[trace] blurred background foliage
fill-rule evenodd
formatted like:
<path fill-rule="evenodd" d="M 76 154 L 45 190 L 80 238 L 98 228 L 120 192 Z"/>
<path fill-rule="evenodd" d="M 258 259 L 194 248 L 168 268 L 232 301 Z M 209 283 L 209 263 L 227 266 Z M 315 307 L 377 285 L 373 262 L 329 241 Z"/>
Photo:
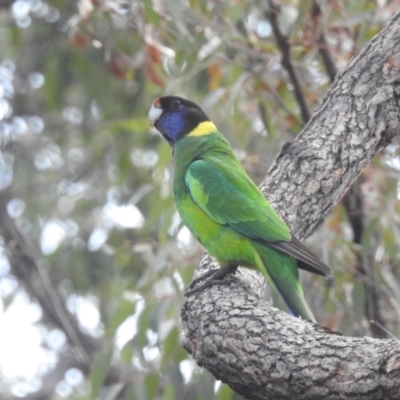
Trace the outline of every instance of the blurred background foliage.
<path fill-rule="evenodd" d="M 202 252 L 178 218 L 171 195 L 171 149 L 148 127 L 147 112 L 152 102 L 163 94 L 179 94 L 200 103 L 227 138 L 252 177 L 259 183 L 282 145 L 296 136 L 323 98 L 338 68 L 345 66 L 398 9 L 399 1 L 286 0 L 281 2 L 232 0 L 141 0 L 0 0 L 0 391 L 2 399 L 151 399 L 224 400 L 241 398 L 194 363 L 180 344 L 180 312 L 184 291 Z M 378 337 L 400 334 L 399 217 L 399 182 L 400 160 L 397 146 L 391 145 L 366 170 L 308 243 L 336 271 L 332 282 L 304 275 L 306 293 L 320 323 L 348 335 L 368 335 Z M 272 292 L 275 304 L 282 305 Z"/>

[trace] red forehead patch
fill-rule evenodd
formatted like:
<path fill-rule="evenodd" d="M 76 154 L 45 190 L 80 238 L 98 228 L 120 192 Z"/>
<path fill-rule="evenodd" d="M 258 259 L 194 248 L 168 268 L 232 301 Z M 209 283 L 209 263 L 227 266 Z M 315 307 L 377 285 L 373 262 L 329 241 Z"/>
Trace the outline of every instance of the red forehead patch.
<path fill-rule="evenodd" d="M 157 107 L 160 107 L 161 106 L 161 102 L 160 99 L 157 99 L 157 100 L 153 102 L 153 105 Z"/>

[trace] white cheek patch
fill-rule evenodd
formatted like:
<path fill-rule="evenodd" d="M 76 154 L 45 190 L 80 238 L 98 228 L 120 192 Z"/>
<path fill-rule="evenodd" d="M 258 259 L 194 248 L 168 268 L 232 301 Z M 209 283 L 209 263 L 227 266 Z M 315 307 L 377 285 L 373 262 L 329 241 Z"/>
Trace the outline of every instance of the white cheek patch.
<path fill-rule="evenodd" d="M 158 107 L 153 104 L 149 111 L 148 116 L 149 121 L 151 126 L 154 126 L 155 122 L 159 119 L 163 112 L 163 110 L 159 107 Z"/>

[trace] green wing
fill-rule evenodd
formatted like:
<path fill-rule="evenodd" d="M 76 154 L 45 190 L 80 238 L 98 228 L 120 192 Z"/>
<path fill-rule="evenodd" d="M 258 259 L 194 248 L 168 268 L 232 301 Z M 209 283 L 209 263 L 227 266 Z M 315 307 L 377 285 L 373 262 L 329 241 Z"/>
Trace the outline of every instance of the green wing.
<path fill-rule="evenodd" d="M 201 209 L 217 222 L 223 225 L 228 225 L 242 234 L 254 239 L 260 239 L 270 242 L 291 240 L 291 235 L 289 229 L 266 200 L 258 188 L 251 180 L 238 162 L 231 159 L 224 163 L 217 159 L 211 160 L 198 160 L 193 162 L 188 169 L 185 178 L 185 182 L 191 196 Z"/>
<path fill-rule="evenodd" d="M 287 226 L 269 204 L 261 192 L 248 176 L 240 164 L 233 155 L 225 154 L 224 158 L 218 157 L 194 161 L 189 167 L 185 177 L 185 181 L 188 191 L 196 204 L 214 220 L 223 225 L 228 225 L 245 236 L 261 242 L 276 250 L 294 257 L 299 260 L 298 267 L 317 274 L 325 276 L 331 276 L 331 269 L 291 234 Z"/>

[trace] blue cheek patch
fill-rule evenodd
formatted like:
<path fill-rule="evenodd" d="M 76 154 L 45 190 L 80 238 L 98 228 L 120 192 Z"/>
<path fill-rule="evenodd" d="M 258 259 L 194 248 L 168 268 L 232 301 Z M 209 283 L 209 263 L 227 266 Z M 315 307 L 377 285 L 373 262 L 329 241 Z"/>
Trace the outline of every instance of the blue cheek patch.
<path fill-rule="evenodd" d="M 184 122 L 183 113 L 180 111 L 176 112 L 170 112 L 166 115 L 162 115 L 161 119 L 160 124 L 164 132 L 163 133 L 173 142 L 179 138 L 182 134 L 182 131 L 184 127 Z"/>

